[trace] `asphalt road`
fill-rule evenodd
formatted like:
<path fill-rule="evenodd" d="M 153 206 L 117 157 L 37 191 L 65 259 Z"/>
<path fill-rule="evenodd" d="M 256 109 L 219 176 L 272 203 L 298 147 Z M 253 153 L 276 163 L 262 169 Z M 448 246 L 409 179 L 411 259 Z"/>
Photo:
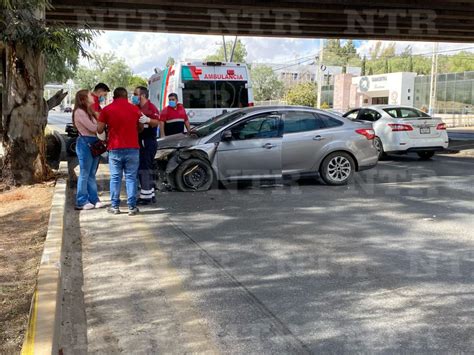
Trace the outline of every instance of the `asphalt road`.
<path fill-rule="evenodd" d="M 65 113 L 61 112 L 61 113 L 53 111 L 50 111 L 48 115 L 48 125 L 55 130 L 62 134 L 65 133 L 65 127 L 67 123 L 71 123 L 72 121 L 72 114 L 70 113 Z"/>
<path fill-rule="evenodd" d="M 229 353 L 438 353 L 470 353 L 474 347 L 474 158 L 446 154 L 428 161 L 420 161 L 414 156 L 397 157 L 379 163 L 377 168 L 358 174 L 354 182 L 346 187 L 330 187 L 309 180 L 284 186 L 233 188 L 202 193 L 161 193 L 156 206 L 143 208 L 139 217 L 107 216 L 106 211 L 80 213 L 80 224 L 83 230 L 85 300 L 88 326 L 89 351 L 106 352 L 122 351 L 155 352 L 203 351 Z M 201 333 L 202 342 L 196 349 L 196 338 L 190 335 Z M 176 313 L 165 313 L 171 309 L 178 310 L 179 321 L 172 320 Z M 191 325 L 200 325 L 195 329 L 185 328 Z"/>

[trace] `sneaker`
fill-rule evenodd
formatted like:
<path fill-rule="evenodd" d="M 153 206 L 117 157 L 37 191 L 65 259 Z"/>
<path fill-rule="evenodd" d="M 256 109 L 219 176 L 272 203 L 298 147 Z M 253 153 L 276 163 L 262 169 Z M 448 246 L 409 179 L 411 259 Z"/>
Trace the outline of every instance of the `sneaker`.
<path fill-rule="evenodd" d="M 91 203 L 86 203 L 85 205 L 81 206 L 75 206 L 75 210 L 90 210 L 95 208 L 95 206 Z"/>
<path fill-rule="evenodd" d="M 129 216 L 133 216 L 136 215 L 139 211 L 140 210 L 137 207 L 129 209 L 128 214 Z"/>
<path fill-rule="evenodd" d="M 96 209 L 104 208 L 106 206 L 101 202 L 100 201 L 96 203 L 95 206 Z"/>
<path fill-rule="evenodd" d="M 117 207 L 109 207 L 107 210 L 107 212 L 112 214 L 117 215 L 121 213 L 119 208 Z"/>
<path fill-rule="evenodd" d="M 151 203 L 154 204 L 156 203 L 156 198 L 154 195 L 151 200 Z"/>
<path fill-rule="evenodd" d="M 149 199 L 138 199 L 137 204 L 138 205 L 148 205 L 153 202 Z"/>

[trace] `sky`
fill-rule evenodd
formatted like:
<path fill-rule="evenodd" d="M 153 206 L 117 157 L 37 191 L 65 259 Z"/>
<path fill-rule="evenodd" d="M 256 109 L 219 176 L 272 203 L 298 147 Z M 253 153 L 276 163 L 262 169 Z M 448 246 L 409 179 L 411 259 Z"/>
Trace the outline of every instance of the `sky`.
<path fill-rule="evenodd" d="M 209 54 L 213 54 L 222 43 L 222 36 L 208 35 L 197 35 L 117 31 L 104 31 L 95 38 L 93 46 L 88 49 L 99 53 L 112 52 L 118 57 L 122 57 L 132 69 L 135 74 L 148 78 L 151 76 L 155 67 L 162 68 L 170 56 L 177 60 L 202 59 Z M 320 44 L 320 39 L 275 38 L 261 37 L 239 37 L 245 45 L 248 53 L 246 62 L 253 63 L 285 63 L 294 62 L 296 58 L 304 57 L 318 53 Z M 413 54 L 427 54 L 432 52 L 434 44 L 427 42 L 410 42 L 396 41 L 396 52 L 400 52 L 410 44 L 413 49 Z M 439 51 L 452 50 L 473 47 L 469 50 L 474 50 L 474 44 L 458 43 L 442 43 L 439 47 Z M 358 51 L 362 55 L 367 54 L 370 48 L 376 41 L 354 41 Z M 82 59 L 80 64 L 89 65 L 87 60 Z M 227 36 L 225 40 L 233 40 L 233 36 Z"/>

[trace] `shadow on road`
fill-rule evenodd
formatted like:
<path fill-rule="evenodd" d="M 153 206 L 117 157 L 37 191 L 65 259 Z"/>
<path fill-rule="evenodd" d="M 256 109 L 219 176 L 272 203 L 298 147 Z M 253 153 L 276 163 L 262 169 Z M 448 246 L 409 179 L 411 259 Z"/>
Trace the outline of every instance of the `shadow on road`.
<path fill-rule="evenodd" d="M 186 348 L 186 336 L 171 319 L 180 318 L 179 308 L 188 309 L 191 302 L 198 310 L 188 321 L 207 324 L 213 341 L 224 352 L 235 349 L 243 353 L 295 352 L 299 353 L 382 352 L 470 352 L 474 345 L 473 311 L 474 289 L 472 281 L 474 264 L 472 232 L 473 228 L 474 171 L 455 157 L 438 157 L 425 163 L 409 155 L 381 162 L 378 168 L 361 173 L 349 186 L 335 187 L 307 182 L 263 188 L 211 190 L 205 193 L 160 193 L 156 207 L 143 208 L 137 220 L 125 216 L 101 217 L 83 214 L 89 224 L 82 226 L 88 237 L 88 257 L 90 327 L 108 331 L 105 335 L 109 350 L 138 349 L 151 352 Z M 178 308 L 162 285 L 172 281 L 162 273 L 172 267 L 180 277 L 172 280 L 185 287 L 180 292 L 186 300 Z M 119 325 L 120 331 L 107 328 L 109 324 Z M 170 307 L 156 308 L 159 300 Z M 191 301 L 184 294 L 192 293 Z"/>

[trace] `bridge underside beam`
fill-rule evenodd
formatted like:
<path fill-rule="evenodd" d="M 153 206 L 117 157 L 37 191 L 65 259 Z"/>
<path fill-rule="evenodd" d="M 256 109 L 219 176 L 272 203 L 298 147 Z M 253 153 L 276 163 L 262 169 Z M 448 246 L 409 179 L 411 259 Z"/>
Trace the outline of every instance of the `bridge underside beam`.
<path fill-rule="evenodd" d="M 102 1 L 82 0 L 52 0 L 53 8 L 47 11 L 46 18 L 48 24 L 64 23 L 75 28 L 89 26 L 96 29 L 131 31 L 137 31 L 254 36 L 268 36 L 314 38 L 344 38 L 465 42 L 474 42 L 474 1 L 440 0 L 357 1 L 341 0 L 299 1 L 250 1 L 195 0 L 171 1 L 149 0 L 106 0 Z"/>

